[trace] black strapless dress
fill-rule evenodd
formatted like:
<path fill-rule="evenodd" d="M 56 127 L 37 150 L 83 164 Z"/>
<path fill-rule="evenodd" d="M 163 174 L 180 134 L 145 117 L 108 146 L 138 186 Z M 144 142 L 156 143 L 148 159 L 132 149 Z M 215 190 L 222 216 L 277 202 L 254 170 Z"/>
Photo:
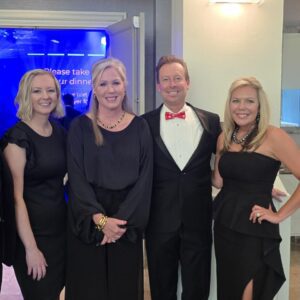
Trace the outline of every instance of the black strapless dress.
<path fill-rule="evenodd" d="M 219 170 L 223 180 L 223 186 L 214 203 L 215 207 L 215 219 L 214 232 L 217 272 L 218 300 L 241 300 L 243 292 L 247 284 L 253 279 L 253 300 L 264 300 L 273 299 L 285 280 L 279 249 L 281 238 L 279 232 L 279 225 L 265 221 L 253 224 L 249 219 L 252 208 L 255 204 L 268 208 L 270 204 L 272 208 L 276 212 L 272 199 L 272 188 L 281 162 L 270 157 L 254 152 L 227 152 L 222 155 L 219 164 Z"/>

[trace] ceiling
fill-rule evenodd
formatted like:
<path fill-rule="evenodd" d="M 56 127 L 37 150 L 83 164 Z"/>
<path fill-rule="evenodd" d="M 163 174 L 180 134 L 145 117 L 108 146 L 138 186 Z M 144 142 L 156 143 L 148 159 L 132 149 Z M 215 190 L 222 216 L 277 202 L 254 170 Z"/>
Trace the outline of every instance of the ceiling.
<path fill-rule="evenodd" d="M 284 32 L 296 32 L 300 33 L 300 0 L 284 0 Z"/>

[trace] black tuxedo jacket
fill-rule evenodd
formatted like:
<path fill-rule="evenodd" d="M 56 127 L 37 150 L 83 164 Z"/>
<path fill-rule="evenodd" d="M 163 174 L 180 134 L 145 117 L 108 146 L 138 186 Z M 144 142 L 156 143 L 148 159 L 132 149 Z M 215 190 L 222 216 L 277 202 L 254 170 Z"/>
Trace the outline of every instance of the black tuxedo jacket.
<path fill-rule="evenodd" d="M 196 108 L 188 104 L 196 113 L 203 127 L 203 133 L 198 146 L 183 170 L 180 170 L 167 149 L 160 135 L 160 113 L 162 106 L 155 110 L 145 114 L 143 117 L 147 120 L 151 130 L 154 142 L 154 166 L 152 198 L 149 222 L 147 228 L 147 232 L 157 232 L 164 233 L 176 231 L 181 226 L 192 231 L 203 231 L 210 232 L 212 219 L 211 172 L 210 162 L 212 153 L 215 153 L 217 139 L 221 131 L 219 116 L 215 114 Z"/>

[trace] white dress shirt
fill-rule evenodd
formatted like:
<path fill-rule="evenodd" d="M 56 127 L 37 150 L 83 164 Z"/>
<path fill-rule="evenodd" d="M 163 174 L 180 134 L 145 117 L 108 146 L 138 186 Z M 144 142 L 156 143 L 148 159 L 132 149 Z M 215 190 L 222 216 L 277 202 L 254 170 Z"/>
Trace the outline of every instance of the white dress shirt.
<path fill-rule="evenodd" d="M 198 117 L 194 111 L 191 107 L 185 104 L 180 111 L 185 111 L 186 116 L 185 119 L 176 118 L 168 120 L 165 119 L 165 112 L 171 112 L 164 104 L 162 108 L 160 116 L 160 134 L 163 141 L 169 152 L 180 169 L 183 170 L 186 165 L 194 152 L 198 146 L 201 137 L 203 132 L 203 128 L 200 122 Z"/>

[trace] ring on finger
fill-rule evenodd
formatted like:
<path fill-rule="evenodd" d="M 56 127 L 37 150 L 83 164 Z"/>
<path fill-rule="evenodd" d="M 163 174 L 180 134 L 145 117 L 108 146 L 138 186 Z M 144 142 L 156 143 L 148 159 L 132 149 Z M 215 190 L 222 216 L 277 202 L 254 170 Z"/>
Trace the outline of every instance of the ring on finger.
<path fill-rule="evenodd" d="M 257 219 L 258 218 L 262 215 L 258 212 L 256 214 Z"/>

